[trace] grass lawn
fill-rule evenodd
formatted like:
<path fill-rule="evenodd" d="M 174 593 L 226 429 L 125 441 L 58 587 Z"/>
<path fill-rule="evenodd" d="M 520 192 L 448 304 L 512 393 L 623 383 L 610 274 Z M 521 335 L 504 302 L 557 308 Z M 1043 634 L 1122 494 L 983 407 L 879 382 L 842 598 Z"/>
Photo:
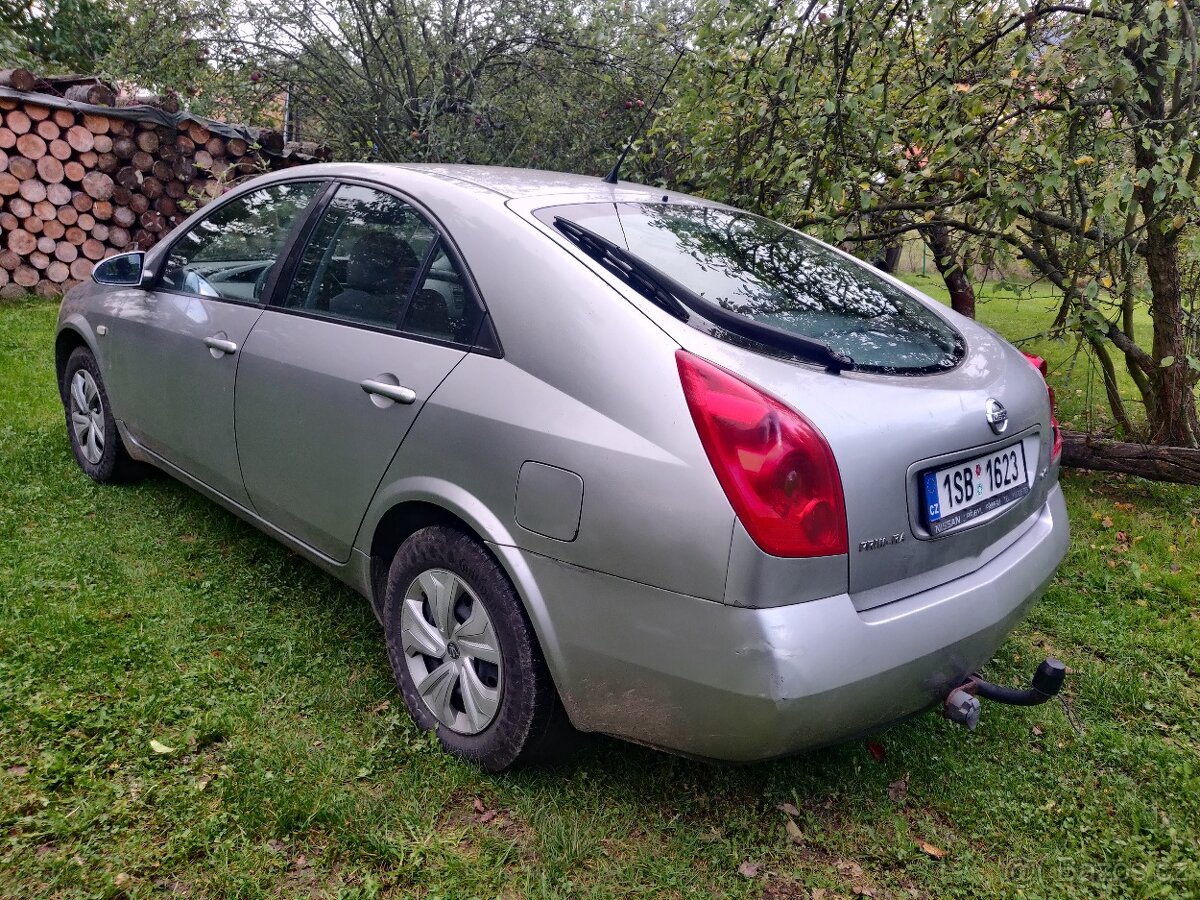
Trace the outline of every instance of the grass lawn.
<path fill-rule="evenodd" d="M 986 669 L 992 678 L 1016 684 L 1048 653 L 1067 661 L 1073 724 L 1058 703 L 1027 710 L 988 706 L 974 735 L 932 714 L 901 724 L 876 738 L 769 764 L 728 768 L 599 739 L 558 770 L 487 776 L 446 756 L 411 724 L 393 687 L 379 628 L 364 601 L 248 526 L 164 476 L 131 487 L 101 488 L 84 477 L 72 460 L 52 377 L 54 304 L 32 301 L 0 309 L 0 897 L 539 897 L 543 896 L 754 897 L 1200 897 L 1200 527 L 1200 490 L 1074 473 L 1063 476 L 1074 529 L 1073 549 L 1046 598 Z M 993 299 L 982 307 L 982 316 L 1015 338 L 1031 332 L 1013 300 Z"/>

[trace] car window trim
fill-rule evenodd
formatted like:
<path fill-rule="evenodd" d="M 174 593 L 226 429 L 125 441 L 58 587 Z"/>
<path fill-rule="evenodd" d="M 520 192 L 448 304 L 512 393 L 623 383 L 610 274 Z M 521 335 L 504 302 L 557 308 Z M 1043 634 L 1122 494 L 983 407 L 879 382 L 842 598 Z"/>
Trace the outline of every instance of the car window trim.
<path fill-rule="evenodd" d="M 266 309 L 278 312 L 392 335 L 403 339 L 420 341 L 453 348 L 464 348 L 468 351 L 503 359 L 504 351 L 488 309 L 474 277 L 448 230 L 441 221 L 427 206 L 402 189 L 367 178 L 348 176 L 329 178 L 329 185 L 317 209 L 311 203 L 303 240 L 294 243 Z M 355 185 L 386 193 L 409 205 L 431 226 L 434 236 L 407 296 L 396 327 L 390 328 L 282 306 L 293 284 L 301 256 L 311 236 L 339 189 L 342 185 Z M 475 334 L 469 342 L 454 342 L 405 331 L 401 327 L 417 289 L 427 275 L 433 259 L 433 251 L 439 246 L 444 248 L 471 298 L 483 312 Z M 484 335 L 490 335 L 491 341 L 480 343 Z"/>
<path fill-rule="evenodd" d="M 403 326 L 417 292 L 427 276 L 437 249 L 442 243 L 441 234 L 434 227 L 434 235 L 418 266 L 412 282 L 409 287 L 397 319 L 396 329 L 397 333 L 405 334 Z M 470 344 L 474 344 L 474 335 Z"/>
<path fill-rule="evenodd" d="M 268 289 L 264 289 L 265 298 L 264 309 L 281 309 L 279 305 L 290 290 L 302 254 L 313 232 L 322 219 L 329 204 L 337 191 L 338 183 L 336 179 L 329 178 L 308 207 L 302 225 L 292 233 L 285 245 L 285 253 L 280 253 L 283 262 Z"/>
<path fill-rule="evenodd" d="M 314 196 L 286 240 L 278 258 L 278 263 L 264 287 L 261 299 L 263 308 L 268 308 L 273 302 L 281 284 L 284 283 L 290 286 L 292 279 L 289 267 L 298 264 L 297 248 L 302 248 L 306 243 L 310 234 L 320 220 L 317 210 L 324 211 L 336 191 L 336 182 L 332 179 L 325 179 L 324 183 Z"/>
<path fill-rule="evenodd" d="M 495 352 L 484 347 L 446 340 L 426 335 L 400 331 L 396 329 L 346 318 L 335 318 L 322 313 L 281 307 L 271 307 L 263 311 L 299 317 L 330 324 L 383 334 L 394 338 L 420 342 L 499 358 Z"/>
<path fill-rule="evenodd" d="M 326 176 L 312 176 L 277 180 L 242 191 L 231 192 L 206 208 L 203 216 L 172 240 L 163 250 L 155 262 L 153 279 L 145 290 L 263 309 L 267 304 L 261 296 L 258 301 L 249 301 L 221 296 L 211 296 L 163 286 L 162 278 L 166 264 L 175 246 L 198 226 L 226 205 L 257 191 L 284 185 L 314 182 L 319 186 L 310 201 L 292 225 L 276 258 L 276 265 L 281 260 L 286 260 L 285 251 L 289 250 L 300 228 L 311 218 L 314 207 L 328 190 L 331 180 Z M 263 296 L 267 297 L 278 282 L 281 268 L 276 266 L 264 287 Z"/>

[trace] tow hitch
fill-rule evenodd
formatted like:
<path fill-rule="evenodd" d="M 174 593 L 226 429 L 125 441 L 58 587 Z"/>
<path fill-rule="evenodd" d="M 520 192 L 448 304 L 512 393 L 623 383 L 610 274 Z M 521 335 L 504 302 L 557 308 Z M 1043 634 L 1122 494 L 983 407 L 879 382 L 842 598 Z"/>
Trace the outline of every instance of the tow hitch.
<path fill-rule="evenodd" d="M 1028 706 L 1043 704 L 1059 694 L 1065 678 L 1066 668 L 1063 662 L 1054 658 L 1048 658 L 1041 663 L 1032 677 L 1031 687 L 1023 690 L 1009 688 L 993 684 L 985 680 L 977 673 L 970 675 L 965 682 L 950 692 L 945 701 L 944 712 L 947 718 L 973 731 L 977 725 L 981 714 L 980 696 L 1007 705 Z"/>

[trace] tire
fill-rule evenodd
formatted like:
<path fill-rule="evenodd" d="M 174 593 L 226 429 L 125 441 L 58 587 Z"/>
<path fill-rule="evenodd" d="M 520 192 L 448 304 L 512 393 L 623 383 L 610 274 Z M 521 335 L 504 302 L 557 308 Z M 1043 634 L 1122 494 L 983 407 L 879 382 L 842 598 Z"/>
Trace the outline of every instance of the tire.
<path fill-rule="evenodd" d="M 388 654 L 395 678 L 414 721 L 421 729 L 435 731 L 443 748 L 492 772 L 553 757 L 566 719 L 534 632 L 520 600 L 500 565 L 480 543 L 455 528 L 436 526 L 417 531 L 400 547 L 389 569 L 383 611 Z"/>
<path fill-rule="evenodd" d="M 69 438 L 75 458 L 81 469 L 96 482 L 104 484 L 134 480 L 144 474 L 144 467 L 130 457 L 121 440 L 97 363 L 91 351 L 85 347 L 78 347 L 70 355 L 64 368 L 60 387 Z"/>

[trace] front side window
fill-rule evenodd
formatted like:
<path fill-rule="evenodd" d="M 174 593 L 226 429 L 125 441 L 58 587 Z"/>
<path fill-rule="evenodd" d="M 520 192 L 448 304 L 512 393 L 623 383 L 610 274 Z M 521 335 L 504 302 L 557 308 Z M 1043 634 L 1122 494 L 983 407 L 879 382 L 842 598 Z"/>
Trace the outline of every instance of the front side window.
<path fill-rule="evenodd" d="M 257 190 L 224 204 L 203 219 L 171 247 L 160 284 L 166 289 L 250 303 L 258 302 L 292 228 L 320 186 L 320 182 L 309 181 L 275 185 Z"/>
<path fill-rule="evenodd" d="M 414 208 L 393 195 L 357 185 L 343 185 L 331 201 L 303 251 L 292 285 L 282 304 L 287 308 L 378 327 L 398 328 L 424 259 L 437 237 L 432 228 Z"/>
<path fill-rule="evenodd" d="M 538 209 L 536 216 L 553 227 L 558 216 L 592 231 L 665 274 L 706 303 L 749 320 L 820 343 L 852 359 L 856 370 L 908 374 L 942 371 L 957 365 L 963 354 L 962 338 L 943 318 L 863 265 L 854 263 L 800 233 L 769 220 L 743 212 L 694 204 L 650 203 L 593 203 Z"/>

